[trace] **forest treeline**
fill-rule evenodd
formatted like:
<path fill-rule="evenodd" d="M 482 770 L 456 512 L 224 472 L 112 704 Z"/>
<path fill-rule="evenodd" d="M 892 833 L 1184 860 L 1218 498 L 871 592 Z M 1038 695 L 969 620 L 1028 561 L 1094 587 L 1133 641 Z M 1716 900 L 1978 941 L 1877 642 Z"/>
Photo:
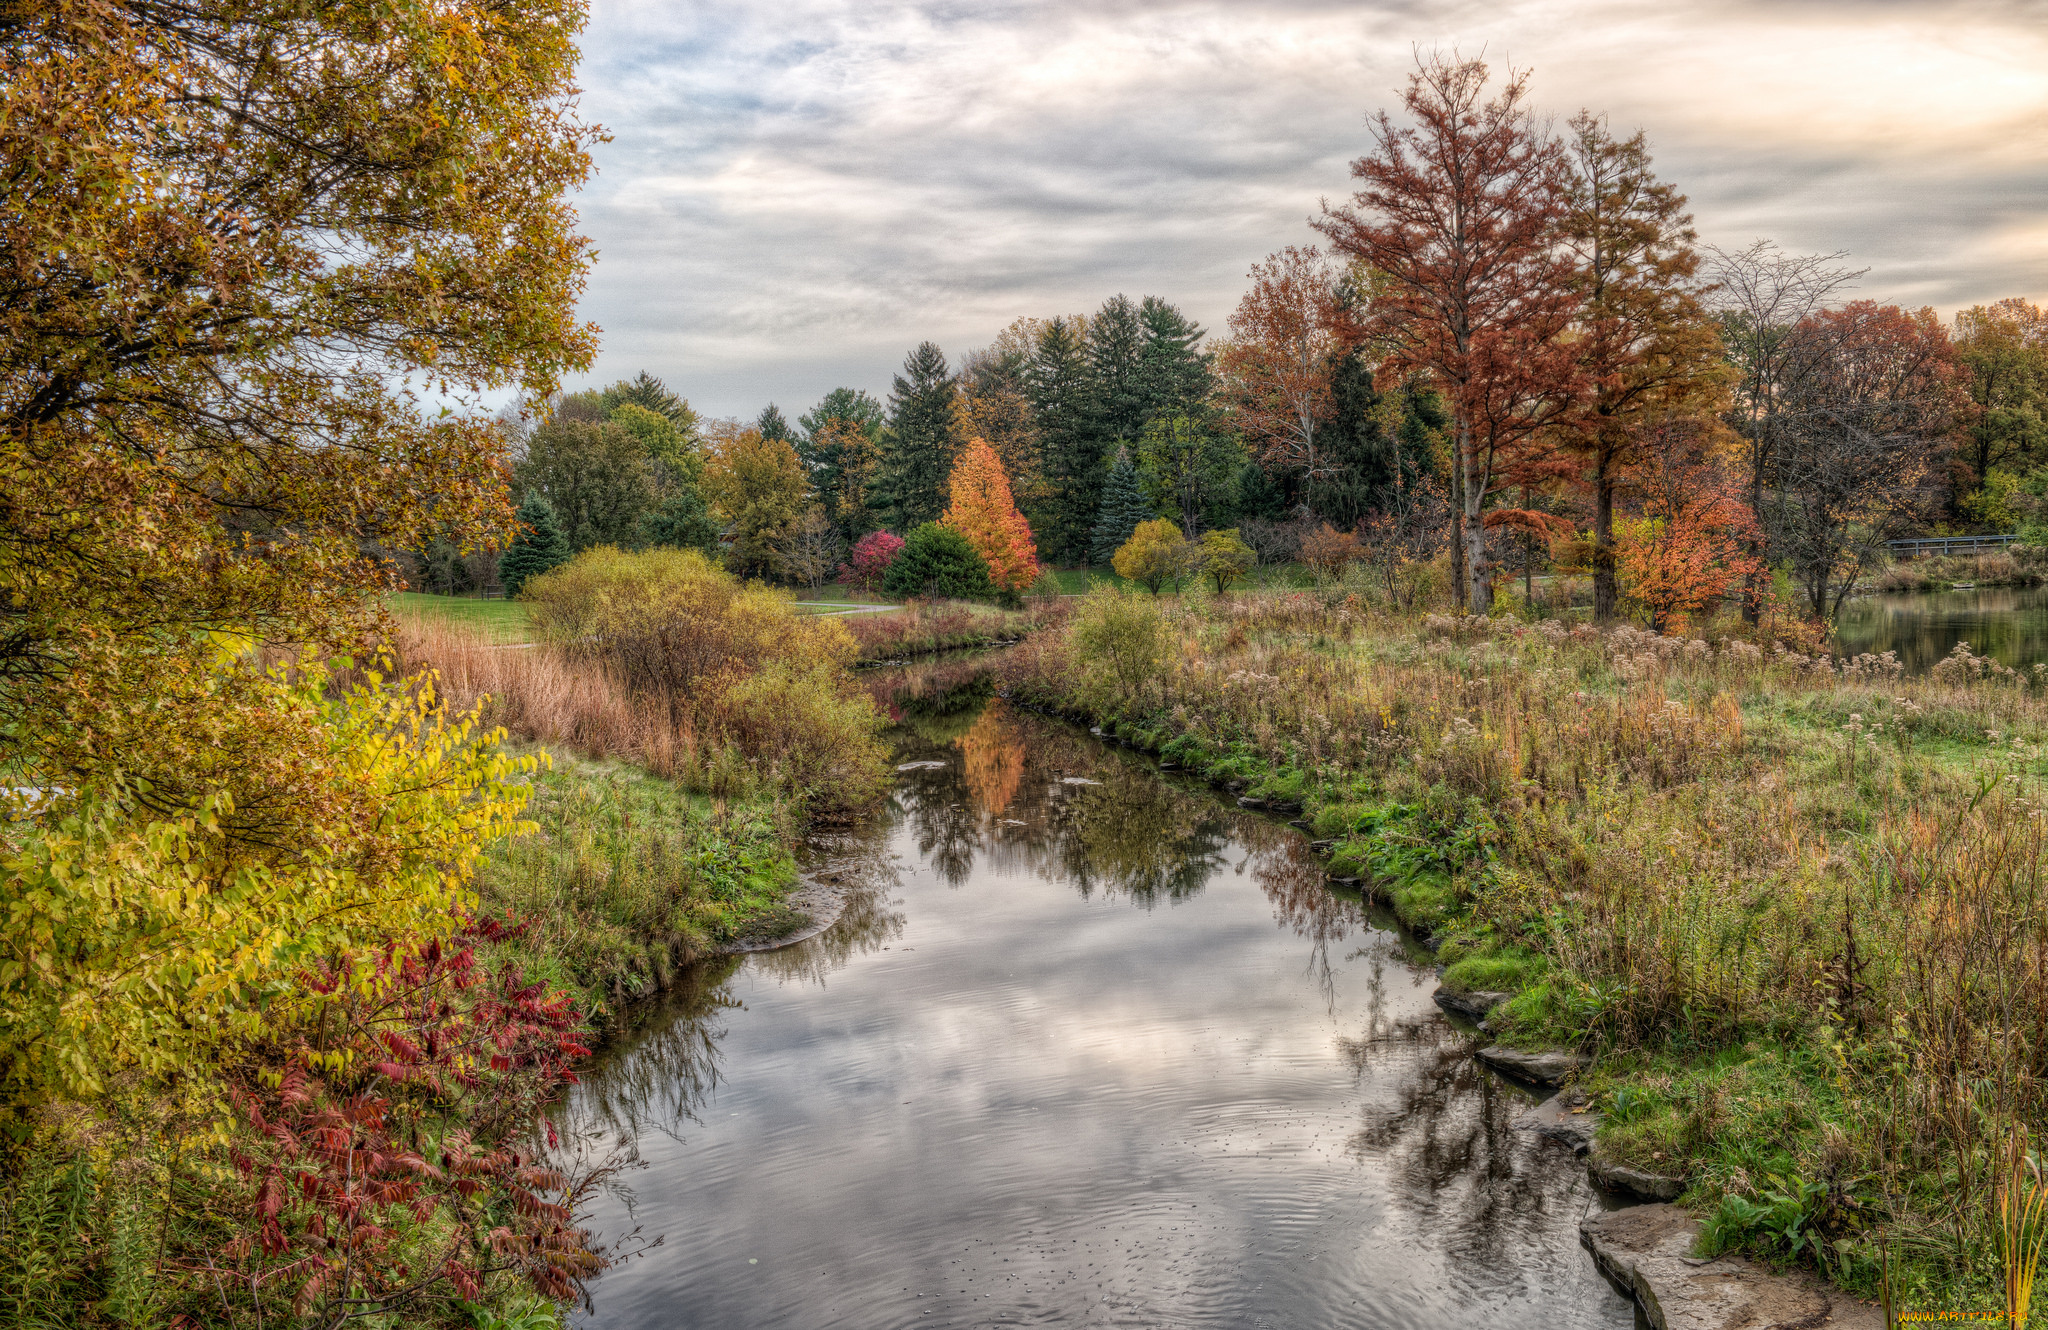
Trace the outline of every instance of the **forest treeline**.
<path fill-rule="evenodd" d="M 1933 310 L 1849 298 L 1862 275 L 1834 255 L 1793 255 L 1764 240 L 1730 250 L 1699 241 L 1679 188 L 1657 175 L 1646 139 L 1583 111 L 1558 134 L 1530 114 L 1525 77 L 1491 90 L 1482 64 L 1438 59 L 1419 70 L 1405 96 L 1406 120 L 1376 119 L 1371 151 L 1353 166 L 1359 192 L 1317 219 L 1322 246 L 1288 246 L 1259 263 L 1223 335 L 1211 335 L 1166 298 L 1113 295 L 1092 312 L 1021 318 L 954 362 L 932 341 L 911 350 L 886 397 L 842 386 L 791 418 L 773 403 L 750 422 L 704 422 L 651 378 L 538 405 L 513 482 L 557 509 L 570 547 L 656 539 L 654 520 L 749 574 L 816 583 L 869 531 L 907 532 L 941 514 L 951 461 L 976 437 L 994 447 L 1046 562 L 1103 568 L 1141 520 L 1170 517 L 1191 541 L 1214 529 L 1238 528 L 1262 560 L 1288 561 L 1320 526 L 1355 534 L 1389 561 L 1447 555 L 1467 608 L 1483 613 L 1502 574 L 1551 567 L 1590 575 L 1599 616 L 1629 607 L 1656 624 L 1741 592 L 1752 620 L 1778 585 L 1804 614 L 1827 618 L 1883 558 L 1885 540 L 1907 533 L 2032 530 L 2048 481 L 2048 318 L 2020 297 L 1968 308 L 1945 324 Z M 591 429 L 638 393 L 677 427 L 681 451 L 632 425 Z M 702 506 L 676 457 L 703 457 Z"/>

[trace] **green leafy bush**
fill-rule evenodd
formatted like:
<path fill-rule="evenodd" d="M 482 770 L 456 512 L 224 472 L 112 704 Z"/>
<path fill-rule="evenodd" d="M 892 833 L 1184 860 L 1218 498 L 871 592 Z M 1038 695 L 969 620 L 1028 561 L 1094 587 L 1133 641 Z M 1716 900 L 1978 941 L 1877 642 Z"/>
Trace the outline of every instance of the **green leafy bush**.
<path fill-rule="evenodd" d="M 997 593 L 986 562 L 963 533 L 929 522 L 914 528 L 884 575 L 883 587 L 889 594 L 933 598 L 990 599 Z"/>

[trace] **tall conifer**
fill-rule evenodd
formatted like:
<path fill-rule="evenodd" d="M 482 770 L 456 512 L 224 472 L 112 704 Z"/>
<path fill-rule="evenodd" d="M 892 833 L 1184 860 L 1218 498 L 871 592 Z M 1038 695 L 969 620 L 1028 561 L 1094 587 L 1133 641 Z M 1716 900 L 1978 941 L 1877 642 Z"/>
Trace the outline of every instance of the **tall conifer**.
<path fill-rule="evenodd" d="M 1144 422 L 1160 414 L 1195 414 L 1208 402 L 1214 385 L 1209 356 L 1198 347 L 1205 331 L 1170 303 L 1150 295 L 1143 300 L 1138 312 L 1144 335 L 1135 380 Z"/>
<path fill-rule="evenodd" d="M 1045 500 L 1039 536 L 1042 550 L 1054 563 L 1073 563 L 1086 559 L 1100 485 L 1096 474 L 1102 457 L 1091 427 L 1092 383 L 1082 337 L 1071 322 L 1056 317 L 1039 330 L 1027 376 L 1034 417 L 1038 423 L 1041 463 L 1049 492 Z"/>
<path fill-rule="evenodd" d="M 889 404 L 890 414 L 876 476 L 870 491 L 870 505 L 884 509 L 892 525 L 903 531 L 937 519 L 946 506 L 948 477 L 953 456 L 952 409 L 955 384 L 945 356 L 936 344 L 926 341 L 906 358 L 904 373 L 895 377 Z"/>
<path fill-rule="evenodd" d="M 1137 471 L 1127 450 L 1119 450 L 1105 480 L 1098 517 L 1091 534 L 1090 560 L 1095 565 L 1108 566 L 1117 550 L 1128 541 L 1138 525 L 1155 517 L 1156 513 L 1144 494 Z"/>

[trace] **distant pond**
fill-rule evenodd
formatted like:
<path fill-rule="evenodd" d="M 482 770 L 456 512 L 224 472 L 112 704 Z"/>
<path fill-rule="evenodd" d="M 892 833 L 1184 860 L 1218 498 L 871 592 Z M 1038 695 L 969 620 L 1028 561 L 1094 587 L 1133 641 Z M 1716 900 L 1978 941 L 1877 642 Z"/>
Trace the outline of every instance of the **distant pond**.
<path fill-rule="evenodd" d="M 1911 673 L 1924 671 L 1952 652 L 1958 642 L 1967 641 L 1975 654 L 1992 656 L 2007 666 L 2020 669 L 2048 661 L 2048 587 L 2016 588 L 2005 587 L 1871 595 L 1847 602 L 1839 617 L 1835 639 L 1836 650 L 1846 654 L 1896 652 Z"/>

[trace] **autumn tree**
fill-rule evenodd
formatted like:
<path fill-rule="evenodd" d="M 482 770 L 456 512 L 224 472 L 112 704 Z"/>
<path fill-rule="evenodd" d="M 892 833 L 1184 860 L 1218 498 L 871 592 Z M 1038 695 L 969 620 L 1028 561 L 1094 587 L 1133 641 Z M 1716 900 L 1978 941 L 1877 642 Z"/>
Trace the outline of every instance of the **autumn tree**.
<path fill-rule="evenodd" d="M 1025 376 L 1029 353 L 1001 341 L 994 346 L 963 356 L 954 406 L 953 433 L 957 440 L 984 438 L 995 451 L 1009 477 L 1019 508 L 1030 515 L 1048 494 L 1039 454 L 1037 429 Z"/>
<path fill-rule="evenodd" d="M 1632 446 L 1633 483 L 1640 496 L 1639 514 L 1621 520 L 1615 544 L 1614 566 L 1621 586 L 1659 632 L 1672 629 L 1683 616 L 1712 611 L 1721 605 L 1728 593 L 1756 572 L 1756 520 L 1745 499 L 1742 483 L 1715 442 L 1727 432 L 1710 418 L 1676 416 L 1646 424 Z"/>
<path fill-rule="evenodd" d="M 939 517 L 947 494 L 947 474 L 956 445 L 952 430 L 954 379 L 942 350 L 929 341 L 920 344 L 905 360 L 903 372 L 895 377 L 889 401 L 889 418 L 868 496 L 870 506 L 885 514 L 892 525 L 905 530 Z"/>
<path fill-rule="evenodd" d="M 1815 368 L 1810 359 L 1818 344 L 1814 339 L 1794 336 L 1797 330 L 1865 271 L 1833 266 L 1844 254 L 1789 255 L 1771 241 L 1760 239 L 1737 251 L 1705 246 L 1714 309 L 1720 324 L 1725 353 L 1734 372 L 1731 403 L 1723 417 L 1743 440 L 1748 502 L 1761 515 L 1766 487 L 1772 484 L 1784 419 L 1780 410 L 1794 383 Z M 1744 617 L 1754 623 L 1761 607 L 1756 586 L 1744 600 Z"/>
<path fill-rule="evenodd" d="M 807 504 L 808 486 L 793 446 L 786 440 L 767 440 L 755 429 L 724 421 L 710 430 L 710 453 L 705 472 L 705 489 L 714 513 L 724 526 L 729 540 L 728 567 L 745 576 L 776 577 L 787 571 L 787 556 Z"/>
<path fill-rule="evenodd" d="M 1241 580 L 1257 561 L 1254 551 L 1240 539 L 1238 531 L 1234 529 L 1208 531 L 1203 535 L 1199 544 L 1200 567 L 1202 574 L 1218 595 L 1224 594 L 1234 583 Z"/>
<path fill-rule="evenodd" d="M 1662 422 L 1717 410 L 1725 376 L 1719 334 L 1697 295 L 1699 258 L 1684 195 L 1655 177 L 1645 134 L 1616 138 L 1604 118 L 1583 111 L 1572 120 L 1562 235 L 1575 260 L 1575 281 L 1583 305 L 1574 342 L 1589 391 L 1556 439 L 1579 464 L 1574 480 L 1593 498 L 1593 574 L 1595 619 L 1612 618 L 1617 604 L 1613 527 L 1616 497 L 1635 459 L 1637 443 Z"/>
<path fill-rule="evenodd" d="M 1888 538 L 1929 510 L 1936 487 L 1932 478 L 1951 447 L 1968 396 L 1946 332 L 1931 307 L 1916 311 L 1861 301 L 1810 315 L 1791 331 L 1787 362 L 1799 368 L 1773 409 L 1773 482 L 1760 513 L 1775 553 L 1789 562 L 1815 616 L 1830 620 Z"/>
<path fill-rule="evenodd" d="M 471 548 L 509 533 L 502 429 L 482 410 L 428 410 L 407 383 L 430 380 L 460 402 L 514 389 L 537 401 L 592 356 L 594 336 L 573 314 L 590 255 L 565 196 L 585 179 L 594 134 L 569 104 L 582 7 L 573 0 L 538 0 L 489 15 L 420 0 L 168 5 L 134 0 L 51 0 L 6 9 L 0 149 L 11 183 L 0 234 L 0 762 L 76 782 L 118 765 L 168 801 L 197 797 L 216 761 L 192 760 L 173 730 L 269 723 L 258 685 L 223 681 L 213 631 L 359 653 L 373 644 L 391 571 L 378 551 L 422 548 L 435 536 Z M 205 751 L 235 751 L 214 732 Z"/>
<path fill-rule="evenodd" d="M 878 458 L 887 414 L 883 404 L 866 391 L 842 387 L 833 389 L 809 412 L 798 418 L 802 435 L 795 446 L 817 498 L 824 505 L 846 539 L 856 540 L 877 521 L 866 496 Z"/>
<path fill-rule="evenodd" d="M 1347 207 L 1326 208 L 1319 225 L 1339 253 L 1368 265 L 1378 280 L 1360 332 L 1386 347 L 1383 375 L 1427 374 L 1444 395 L 1453 414 L 1453 550 L 1469 611 L 1485 614 L 1491 599 L 1483 520 L 1501 460 L 1564 415 L 1578 394 L 1572 351 L 1559 340 L 1578 313 L 1571 262 L 1553 243 L 1565 203 L 1563 148 L 1534 123 L 1525 104 L 1527 74 L 1512 74 L 1495 97 L 1483 101 L 1489 73 L 1482 62 L 1438 55 L 1420 64 L 1402 97 L 1412 124 L 1398 126 L 1384 110 L 1373 121 L 1374 153 L 1353 162 L 1353 175 L 1364 183 Z"/>
<path fill-rule="evenodd" d="M 1132 535 L 1113 557 L 1112 566 L 1119 576 L 1143 586 L 1155 597 L 1168 582 L 1177 583 L 1193 566 L 1193 550 L 1178 526 L 1165 518 L 1140 523 Z"/>
<path fill-rule="evenodd" d="M 1964 384 L 1976 409 L 1969 423 L 1968 457 L 1977 486 L 1987 485 L 1994 467 L 2022 474 L 2048 461 L 2048 312 L 2024 299 L 2008 298 L 1987 306 L 1974 306 L 1957 314 L 1953 339 L 1956 357 L 1965 374 Z"/>
<path fill-rule="evenodd" d="M 961 533 L 982 557 L 991 580 L 998 588 L 1020 593 L 1037 581 L 1039 570 L 1031 529 L 1015 504 L 1005 472 L 991 445 L 978 438 L 971 440 L 954 462 L 949 483 L 950 503 L 940 525 Z"/>
<path fill-rule="evenodd" d="M 1289 472 L 1311 481 L 1328 476 L 1331 461 L 1319 447 L 1332 413 L 1332 363 L 1342 344 L 1344 321 L 1331 265 L 1317 249 L 1290 246 L 1251 268 L 1251 285 L 1230 320 L 1232 339 L 1218 357 L 1226 392 L 1249 445 L 1269 472 Z"/>

